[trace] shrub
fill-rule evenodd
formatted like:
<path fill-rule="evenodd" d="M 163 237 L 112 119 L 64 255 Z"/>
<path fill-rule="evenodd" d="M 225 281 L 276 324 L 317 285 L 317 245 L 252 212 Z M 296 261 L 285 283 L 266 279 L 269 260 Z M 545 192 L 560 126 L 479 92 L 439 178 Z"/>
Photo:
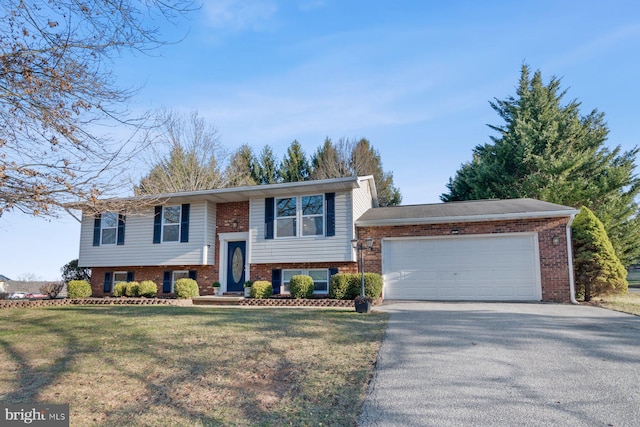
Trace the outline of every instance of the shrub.
<path fill-rule="evenodd" d="M 46 294 L 52 299 L 57 297 L 58 295 L 62 290 L 64 286 L 64 282 L 52 282 L 44 285 L 40 287 L 40 292 L 44 294 Z"/>
<path fill-rule="evenodd" d="M 128 297 L 135 297 L 139 296 L 139 283 L 135 281 L 131 281 L 133 282 L 127 282 L 126 284 L 125 291 L 125 295 Z"/>
<path fill-rule="evenodd" d="M 90 284 L 85 280 L 72 280 L 68 282 L 67 286 L 68 298 L 85 298 L 91 296 L 92 292 Z"/>
<path fill-rule="evenodd" d="M 152 297 L 156 295 L 158 290 L 157 284 L 154 282 L 150 280 L 147 280 L 140 282 L 138 288 L 138 295 L 141 296 L 148 297 Z"/>
<path fill-rule="evenodd" d="M 330 298 L 351 300 L 360 295 L 361 291 L 361 274 L 353 274 L 342 273 L 331 276 L 329 294 Z M 381 295 L 383 286 L 382 277 L 376 273 L 365 273 L 364 277 L 365 281 L 365 296 L 375 299 Z"/>
<path fill-rule="evenodd" d="M 199 296 L 199 289 L 196 281 L 192 279 L 188 278 L 183 278 L 176 281 L 174 288 L 175 293 L 178 298 L 190 298 Z"/>
<path fill-rule="evenodd" d="M 289 289 L 291 297 L 297 299 L 306 298 L 310 298 L 313 294 L 314 287 L 314 283 L 313 279 L 309 276 L 305 275 L 295 275 L 291 277 L 289 284 Z"/>
<path fill-rule="evenodd" d="M 273 293 L 273 288 L 271 283 L 267 281 L 256 281 L 252 283 L 250 295 L 252 298 L 256 298 L 260 299 L 269 298 Z"/>
<path fill-rule="evenodd" d="M 127 282 L 119 282 L 114 285 L 113 294 L 113 295 L 117 297 L 121 297 L 126 295 L 127 286 Z"/>
<path fill-rule="evenodd" d="M 349 297 L 349 278 L 352 274 L 340 273 L 331 276 L 329 290 L 329 297 L 335 299 L 353 299 L 353 297 Z"/>
<path fill-rule="evenodd" d="M 616 255 L 612 244 L 601 221 L 587 207 L 582 207 L 580 213 L 576 216 L 572 226 L 574 253 L 574 266 L 576 282 L 576 293 L 584 295 L 584 301 L 590 301 L 592 296 L 610 293 L 626 293 L 628 286 L 626 270 Z"/>

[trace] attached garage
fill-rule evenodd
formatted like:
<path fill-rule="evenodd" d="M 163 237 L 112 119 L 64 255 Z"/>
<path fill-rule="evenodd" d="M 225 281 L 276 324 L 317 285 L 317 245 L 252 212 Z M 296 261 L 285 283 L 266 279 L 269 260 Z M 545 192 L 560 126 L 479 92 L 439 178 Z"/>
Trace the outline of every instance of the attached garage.
<path fill-rule="evenodd" d="M 386 299 L 441 300 L 451 300 L 536 301 L 541 299 L 540 269 L 535 234 L 518 233 L 506 235 L 473 236 L 438 238 L 411 238 L 382 240 L 382 269 Z"/>
<path fill-rule="evenodd" d="M 511 200 L 490 200 L 376 208 L 370 209 L 356 221 L 358 240 L 370 238 L 380 243 L 365 255 L 365 270 L 383 274 L 383 295 L 385 299 L 467 301 L 534 301 L 565 302 L 574 301 L 574 292 L 570 226 L 574 216 L 579 212 L 573 208 L 532 199 L 515 199 Z"/>

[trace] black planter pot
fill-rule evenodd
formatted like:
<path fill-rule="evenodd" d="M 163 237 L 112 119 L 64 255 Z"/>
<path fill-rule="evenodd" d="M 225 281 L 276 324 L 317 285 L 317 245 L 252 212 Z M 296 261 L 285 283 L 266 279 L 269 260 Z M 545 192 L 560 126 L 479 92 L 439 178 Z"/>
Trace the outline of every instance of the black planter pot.
<path fill-rule="evenodd" d="M 361 313 L 368 313 L 370 312 L 372 307 L 372 303 L 370 301 L 366 301 L 362 302 L 354 301 L 355 307 L 356 312 Z"/>

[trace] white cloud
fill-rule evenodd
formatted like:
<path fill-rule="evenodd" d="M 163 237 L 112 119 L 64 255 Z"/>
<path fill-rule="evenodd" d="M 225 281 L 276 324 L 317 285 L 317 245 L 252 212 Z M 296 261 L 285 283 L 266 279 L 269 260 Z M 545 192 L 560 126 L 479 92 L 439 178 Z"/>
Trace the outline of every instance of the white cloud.
<path fill-rule="evenodd" d="M 206 2 L 204 6 L 209 25 L 218 29 L 226 29 L 234 31 L 265 31 L 270 27 L 278 9 L 276 3 L 271 0 L 217 0 Z"/>

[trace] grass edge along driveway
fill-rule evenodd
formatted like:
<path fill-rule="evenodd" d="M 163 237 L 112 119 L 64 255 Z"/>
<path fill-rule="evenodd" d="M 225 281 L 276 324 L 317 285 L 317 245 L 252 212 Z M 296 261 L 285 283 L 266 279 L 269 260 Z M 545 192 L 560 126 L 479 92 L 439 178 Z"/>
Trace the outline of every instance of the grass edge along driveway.
<path fill-rule="evenodd" d="M 367 384 L 372 374 L 388 318 L 386 313 L 359 314 L 352 311 L 301 309 L 222 309 L 166 306 L 81 306 L 5 310 L 0 313 L 0 403 L 69 403 L 71 426 L 123 426 L 298 425 L 354 425 L 365 398 Z"/>

